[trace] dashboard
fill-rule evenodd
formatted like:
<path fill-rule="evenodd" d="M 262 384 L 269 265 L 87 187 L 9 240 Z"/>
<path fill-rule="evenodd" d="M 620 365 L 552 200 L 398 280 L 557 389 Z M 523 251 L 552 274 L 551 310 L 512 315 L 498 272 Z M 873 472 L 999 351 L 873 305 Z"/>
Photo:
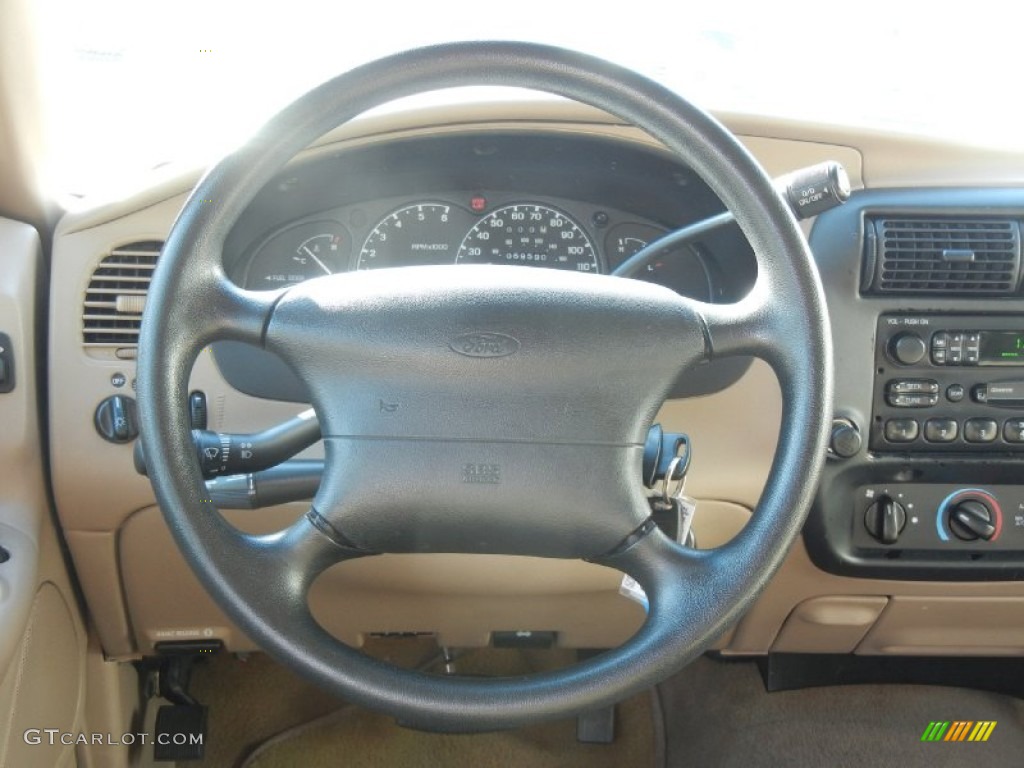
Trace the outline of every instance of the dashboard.
<path fill-rule="evenodd" d="M 837 356 L 834 447 L 802 538 L 754 607 L 715 647 L 729 655 L 781 652 L 986 655 L 1024 654 L 1023 489 L 1013 403 L 978 401 L 981 385 L 998 400 L 1015 378 L 1012 366 L 949 365 L 934 357 L 936 337 L 989 333 L 991 355 L 1016 354 L 1024 313 L 1019 264 L 1007 291 L 964 294 L 954 283 L 938 291 L 881 290 L 873 256 L 882 222 L 925 221 L 1007 222 L 1019 248 L 1024 196 L 1019 158 L 914 139 L 759 118 L 725 116 L 730 126 L 773 176 L 830 159 L 843 162 L 857 191 L 849 203 L 806 226 L 826 291 Z M 603 113 L 564 103 L 526 102 L 414 111 L 366 119 L 323 137 L 259 192 L 223 243 L 223 269 L 235 283 L 253 290 L 274 289 L 332 273 L 425 264 L 495 263 L 605 275 L 642 247 L 672 230 L 721 212 L 722 204 L 707 185 L 652 141 Z M 133 470 L 131 441 L 110 441 L 97 434 L 97 409 L 112 398 L 131 399 L 138 322 L 148 274 L 197 174 L 188 173 L 150 185 L 133 196 L 66 216 L 55 237 L 50 322 L 51 459 L 57 511 L 103 648 L 111 658 L 138 658 L 159 642 L 213 637 L 235 651 L 252 646 L 207 598 L 175 549 L 148 483 Z M 355 645 L 374 633 L 431 632 L 451 646 L 484 645 L 498 631 L 551 631 L 566 647 L 606 647 L 620 643 L 641 624 L 642 612 L 618 593 L 620 576 L 589 564 L 484 556 L 371 557 L 332 569 L 313 588 L 314 613 L 329 630 Z M 690 434 L 695 450 L 687 491 L 699 501 L 694 528 L 699 546 L 714 547 L 735 535 L 752 515 L 772 463 L 782 411 L 778 382 L 764 361 L 712 362 L 677 383 L 657 419 L 668 429 Z M 218 342 L 196 360 L 190 388 L 204 395 L 210 430 L 252 433 L 293 417 L 310 402 L 302 384 L 278 358 L 242 344 Z M 654 262 L 640 277 L 702 301 L 730 303 L 744 296 L 756 279 L 756 260 L 740 229 L 732 225 L 710 233 Z M 279 530 L 307 508 L 295 503 L 262 510 L 226 510 L 230 523 L 253 533 Z M 982 252 L 952 234 L 947 264 Z M 315 447 L 299 458 L 322 457 Z"/>

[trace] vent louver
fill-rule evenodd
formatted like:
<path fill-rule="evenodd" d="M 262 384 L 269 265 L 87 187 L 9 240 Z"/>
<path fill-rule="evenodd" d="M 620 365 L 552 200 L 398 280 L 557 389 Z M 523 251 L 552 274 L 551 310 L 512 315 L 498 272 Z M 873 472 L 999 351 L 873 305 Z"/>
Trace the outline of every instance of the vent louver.
<path fill-rule="evenodd" d="M 893 294 L 1002 294 L 1016 291 L 1019 284 L 1021 261 L 1021 240 L 1020 223 L 1014 219 L 982 217 L 891 217 L 872 218 L 867 221 L 867 269 L 865 287 L 869 292 Z"/>
<path fill-rule="evenodd" d="M 95 269 L 85 295 L 83 318 L 83 342 L 86 347 L 136 347 L 146 295 L 163 242 L 147 241 L 129 244 L 112 250 Z"/>

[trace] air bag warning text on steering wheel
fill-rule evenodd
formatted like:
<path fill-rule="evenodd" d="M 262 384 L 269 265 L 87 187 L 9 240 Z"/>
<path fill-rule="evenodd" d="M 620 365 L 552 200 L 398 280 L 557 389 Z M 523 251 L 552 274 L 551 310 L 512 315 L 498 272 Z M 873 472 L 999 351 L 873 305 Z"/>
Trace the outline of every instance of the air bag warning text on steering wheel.
<path fill-rule="evenodd" d="M 463 466 L 462 474 L 463 478 L 463 483 L 472 484 L 501 484 L 500 469 L 500 465 L 487 463 L 485 464 L 468 463 Z"/>

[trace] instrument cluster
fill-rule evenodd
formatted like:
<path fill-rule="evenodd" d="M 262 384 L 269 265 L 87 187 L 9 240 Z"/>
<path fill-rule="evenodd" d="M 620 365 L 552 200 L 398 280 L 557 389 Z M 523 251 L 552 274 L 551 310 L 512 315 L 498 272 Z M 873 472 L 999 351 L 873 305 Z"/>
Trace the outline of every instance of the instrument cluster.
<path fill-rule="evenodd" d="M 445 264 L 494 264 L 569 270 L 589 274 L 607 274 L 631 255 L 669 232 L 663 227 L 614 208 L 560 198 L 523 196 L 512 193 L 470 191 L 429 197 L 380 199 L 334 209 L 288 223 L 261 239 L 240 261 L 234 276 L 246 289 L 263 290 L 289 286 L 313 278 L 345 271 Z M 707 255 L 698 244 L 666 252 L 639 277 L 707 302 L 715 294 Z"/>

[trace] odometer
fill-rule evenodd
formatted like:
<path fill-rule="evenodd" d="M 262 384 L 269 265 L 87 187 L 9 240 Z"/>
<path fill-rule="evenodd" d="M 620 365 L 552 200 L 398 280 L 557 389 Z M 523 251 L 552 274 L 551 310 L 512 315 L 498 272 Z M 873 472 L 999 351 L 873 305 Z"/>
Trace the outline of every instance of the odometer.
<path fill-rule="evenodd" d="M 466 235 L 459 248 L 456 262 L 462 264 L 493 264 L 535 266 L 570 270 L 587 273 L 598 273 L 600 269 L 594 246 L 587 234 L 570 216 L 550 206 L 533 204 L 515 204 L 498 208 L 479 220 Z"/>

